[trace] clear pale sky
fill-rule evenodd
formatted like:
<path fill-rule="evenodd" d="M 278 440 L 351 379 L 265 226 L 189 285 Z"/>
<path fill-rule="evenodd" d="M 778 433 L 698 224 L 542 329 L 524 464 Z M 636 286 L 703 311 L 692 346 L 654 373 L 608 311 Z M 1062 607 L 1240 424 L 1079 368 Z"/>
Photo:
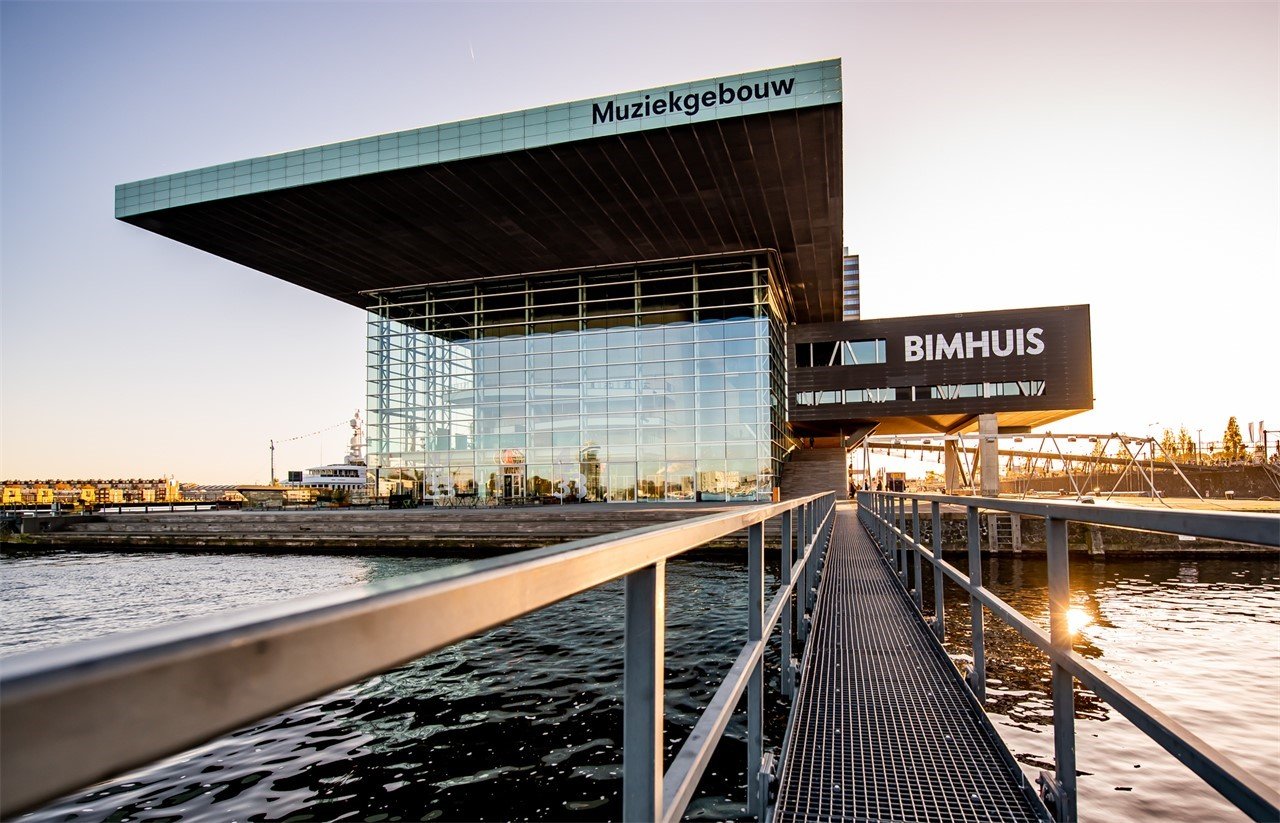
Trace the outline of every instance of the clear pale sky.
<path fill-rule="evenodd" d="M 3 227 L 2 476 L 23 478 L 174 475 L 183 482 L 264 482 L 268 475 L 268 443 L 332 426 L 364 406 L 363 312 L 113 219 L 113 187 L 117 183 L 350 138 L 742 71 L 836 57 L 843 59 L 846 243 L 862 257 L 864 317 L 1091 303 L 1096 409 L 1054 427 L 1060 431 L 1147 431 L 1181 424 L 1218 440 L 1230 415 L 1280 428 L 1277 364 L 1280 285 L 1276 3 L 902 3 L 744 4 L 48 3 L 2 2 L 0 7 Z M 340 458 L 348 432 L 343 427 L 279 446 L 277 473 Z"/>

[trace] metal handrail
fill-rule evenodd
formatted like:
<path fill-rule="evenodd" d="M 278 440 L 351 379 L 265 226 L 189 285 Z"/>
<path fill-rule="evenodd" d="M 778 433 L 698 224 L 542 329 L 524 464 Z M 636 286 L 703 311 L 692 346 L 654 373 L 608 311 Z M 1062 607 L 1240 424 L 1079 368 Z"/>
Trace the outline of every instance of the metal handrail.
<path fill-rule="evenodd" d="M 1074 710 L 1074 680 L 1080 681 L 1255 821 L 1280 820 L 1280 793 L 1073 651 L 1067 623 L 1070 590 L 1067 524 L 1072 522 L 1242 542 L 1280 548 L 1280 516 L 1130 508 L 1047 501 L 863 491 L 858 493 L 858 516 L 898 572 L 901 584 L 913 593 L 916 605 L 923 613 L 921 559 L 928 561 L 934 570 L 933 627 L 940 640 L 945 637 L 943 580 L 948 577 L 969 594 L 973 667 L 966 681 L 981 700 L 985 693 L 985 650 L 982 609 L 988 609 L 1050 658 L 1054 726 L 1055 774 L 1041 773 L 1039 781 L 1044 799 L 1058 821 L 1074 820 L 1077 816 Z M 1048 633 L 982 585 L 979 509 L 1042 517 L 1046 522 L 1050 629 Z M 966 514 L 969 568 L 968 576 L 942 559 L 941 505 L 963 506 Z M 930 505 L 932 549 L 924 548 L 920 535 L 920 504 Z"/>
<path fill-rule="evenodd" d="M 763 647 L 769 631 L 782 616 L 784 653 L 812 597 L 797 597 L 795 625 L 785 604 L 794 589 L 809 594 L 817 568 L 819 537 L 835 506 L 830 493 L 637 529 L 391 579 L 317 595 L 22 654 L 0 660 L 0 814 L 7 817 L 64 794 L 191 747 L 243 725 L 409 661 L 609 581 L 624 577 L 626 594 L 624 694 L 624 814 L 629 820 L 671 818 L 681 813 L 743 689 L 749 687 L 749 788 L 755 788 L 761 761 Z M 662 738 L 663 609 L 665 560 L 742 529 L 748 530 L 749 641 L 664 778 Z M 783 584 L 766 620 L 762 611 L 764 522 L 782 517 Z M 793 558 L 792 531 L 800 552 Z"/>

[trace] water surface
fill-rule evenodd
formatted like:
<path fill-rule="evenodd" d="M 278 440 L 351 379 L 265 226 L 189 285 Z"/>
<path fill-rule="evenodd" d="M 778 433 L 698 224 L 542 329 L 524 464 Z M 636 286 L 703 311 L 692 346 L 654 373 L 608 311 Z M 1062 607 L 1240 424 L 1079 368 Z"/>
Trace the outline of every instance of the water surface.
<path fill-rule="evenodd" d="M 150 768 L 60 801 L 23 819 L 34 821 L 521 820 L 593 820 L 619 818 L 623 591 L 617 582 L 273 717 Z M 1280 714 L 1275 683 L 1280 673 L 1280 563 L 1273 558 L 1073 561 L 1073 602 L 1087 619 L 1076 649 L 1257 775 L 1280 774 Z M 233 554 L 67 553 L 6 555 L 0 559 L 0 655 L 444 566 L 456 559 Z M 1083 689 L 1076 696 L 1081 818 L 1087 821 L 1243 819 L 1169 755 Z M 668 564 L 666 710 L 668 760 L 695 721 L 745 638 L 745 568 L 732 556 L 705 555 Z M 1029 775 L 1052 764 L 1053 750 L 1047 664 L 1035 649 L 988 616 L 988 710 Z M 745 746 L 741 722 L 734 722 L 712 765 L 689 816 L 718 819 L 743 818 Z M 1002 557 L 985 561 L 986 585 L 1024 613 L 1048 626 L 1043 560 Z M 958 658 L 967 652 L 967 603 L 953 586 L 948 600 L 949 646 Z M 769 746 L 780 746 L 785 708 L 776 694 L 776 639 L 769 662 Z"/>

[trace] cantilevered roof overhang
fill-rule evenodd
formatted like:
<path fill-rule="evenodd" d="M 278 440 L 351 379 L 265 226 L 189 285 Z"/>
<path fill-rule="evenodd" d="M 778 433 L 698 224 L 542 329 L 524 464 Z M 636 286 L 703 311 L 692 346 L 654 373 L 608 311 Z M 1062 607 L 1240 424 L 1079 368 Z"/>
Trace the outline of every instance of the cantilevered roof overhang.
<path fill-rule="evenodd" d="M 775 249 L 788 284 L 797 322 L 833 321 L 841 317 L 842 189 L 842 120 L 839 60 L 830 60 L 540 108 L 280 154 L 120 185 L 116 190 L 117 218 L 351 304 L 366 307 L 363 291 L 512 274 L 761 249 Z"/>

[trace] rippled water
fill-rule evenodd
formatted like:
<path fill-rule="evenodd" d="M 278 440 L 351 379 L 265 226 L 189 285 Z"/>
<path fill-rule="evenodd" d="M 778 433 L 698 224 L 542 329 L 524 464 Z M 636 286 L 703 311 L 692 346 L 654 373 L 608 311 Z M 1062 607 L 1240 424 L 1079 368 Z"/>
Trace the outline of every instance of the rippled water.
<path fill-rule="evenodd" d="M 370 680 L 293 709 L 139 773 L 53 804 L 23 820 L 56 820 L 593 820 L 620 817 L 621 703 L 623 600 L 621 583 L 614 582 Z M 133 627 L 445 565 L 449 559 L 227 555 L 107 555 L 71 553 L 3 559 L 3 653 L 89 637 L 126 626 Z M 733 559 L 705 557 L 668 563 L 667 605 L 666 740 L 668 761 L 688 733 L 745 640 L 745 568 Z M 744 815 L 746 752 L 742 724 L 732 724 L 688 813 L 695 818 L 734 819 Z M 786 719 L 777 706 L 767 716 L 767 730 L 777 745 Z M 772 684 L 777 668 L 766 670 Z"/>
<path fill-rule="evenodd" d="M 1072 557 L 1072 605 L 1084 626 L 1075 637 L 1075 651 L 1267 783 L 1280 771 L 1280 560 L 1255 556 L 1226 559 L 1109 558 L 1096 561 Z M 1087 689 L 1078 688 L 1075 699 L 1079 811 L 1082 820 L 1128 820 L 1193 821 L 1247 819 L 1190 771 Z M 1032 780 L 1040 769 L 1053 770 L 1052 710 L 1048 668 L 1044 655 L 988 613 L 985 623 L 988 686 L 987 711 Z M 1047 577 L 1044 559 L 1001 556 L 984 560 L 984 585 L 1021 612 L 1048 629 Z M 948 587 L 947 608 L 948 647 L 958 659 L 970 659 L 968 600 L 956 587 Z"/>
<path fill-rule="evenodd" d="M 321 821 L 332 820 L 594 820 L 620 817 L 622 586 L 613 583 L 378 677 L 295 708 L 153 767 L 51 805 L 23 820 Z M 1073 562 L 1073 598 L 1092 620 L 1079 637 L 1078 651 L 1260 776 L 1280 774 L 1280 713 L 1274 684 L 1280 673 L 1280 563 L 1273 559 L 1172 561 L 1109 559 L 1105 563 Z M 321 556 L 59 553 L 0 557 L 0 655 L 436 567 L 453 559 Z M 1180 764 L 1085 690 L 1076 701 L 1082 820 L 1202 820 L 1240 817 Z M 745 569 L 729 557 L 705 556 L 668 565 L 667 757 L 685 737 L 745 638 Z M 1045 659 L 1017 635 L 987 618 L 988 710 L 1029 774 L 1052 763 L 1051 711 Z M 730 819 L 743 817 L 745 744 L 738 724 L 719 748 L 690 817 Z M 987 586 L 1020 610 L 1047 625 L 1044 562 L 1003 557 L 985 561 Z M 967 600 L 948 599 L 949 643 L 958 656 L 966 651 Z M 765 728 L 775 749 L 781 741 L 784 705 L 774 703 Z"/>

